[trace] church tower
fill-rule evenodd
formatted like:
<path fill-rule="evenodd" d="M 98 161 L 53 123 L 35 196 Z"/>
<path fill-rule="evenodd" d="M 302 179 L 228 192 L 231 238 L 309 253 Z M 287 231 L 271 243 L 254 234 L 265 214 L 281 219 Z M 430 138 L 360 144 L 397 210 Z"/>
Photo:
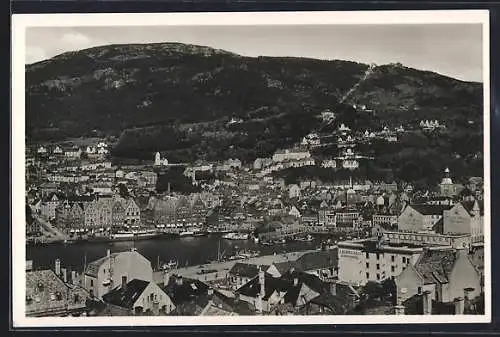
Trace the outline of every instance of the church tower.
<path fill-rule="evenodd" d="M 448 197 L 452 197 L 455 193 L 455 186 L 450 176 L 450 171 L 447 167 L 444 171 L 444 175 L 440 184 L 440 191 L 442 196 Z"/>
<path fill-rule="evenodd" d="M 155 160 L 154 165 L 157 166 L 161 166 L 161 156 L 159 152 L 156 152 L 155 156 Z"/>

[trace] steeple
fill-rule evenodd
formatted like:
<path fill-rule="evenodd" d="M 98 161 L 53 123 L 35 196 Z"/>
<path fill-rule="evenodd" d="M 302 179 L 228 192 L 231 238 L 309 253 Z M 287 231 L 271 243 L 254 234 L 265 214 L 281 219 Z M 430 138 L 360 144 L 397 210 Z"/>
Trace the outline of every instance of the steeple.
<path fill-rule="evenodd" d="M 450 177 L 450 172 L 449 168 L 446 168 L 444 171 L 444 175 L 441 184 L 445 184 L 449 185 L 453 184 L 452 179 Z"/>

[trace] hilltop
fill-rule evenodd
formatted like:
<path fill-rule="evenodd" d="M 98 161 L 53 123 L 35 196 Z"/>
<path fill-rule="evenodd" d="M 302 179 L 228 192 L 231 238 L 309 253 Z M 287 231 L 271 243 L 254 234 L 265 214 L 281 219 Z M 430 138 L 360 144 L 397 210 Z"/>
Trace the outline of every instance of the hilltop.
<path fill-rule="evenodd" d="M 295 143 L 312 130 L 323 129 L 320 113 L 327 109 L 335 112 L 338 122 L 345 122 L 357 129 L 414 124 L 423 119 L 438 119 L 447 123 L 449 131 L 444 148 L 435 149 L 439 155 L 445 148 L 453 153 L 463 143 L 476 144 L 466 151 L 473 153 L 481 147 L 482 127 L 482 84 L 461 81 L 430 72 L 413 69 L 399 64 L 373 65 L 337 60 L 330 61 L 300 58 L 266 57 L 251 58 L 208 47 L 173 43 L 102 46 L 64 54 L 26 67 L 26 130 L 28 139 L 35 141 L 59 140 L 71 137 L 114 136 L 120 140 L 114 150 L 114 156 L 150 159 L 154 151 L 160 151 L 173 160 L 183 161 L 199 159 L 215 160 L 235 156 L 248 161 L 260 156 L 268 156 L 277 149 Z M 355 111 L 353 104 L 368 106 L 367 112 Z M 458 144 L 448 148 L 458 138 Z M 232 119 L 238 123 L 227 124 Z"/>

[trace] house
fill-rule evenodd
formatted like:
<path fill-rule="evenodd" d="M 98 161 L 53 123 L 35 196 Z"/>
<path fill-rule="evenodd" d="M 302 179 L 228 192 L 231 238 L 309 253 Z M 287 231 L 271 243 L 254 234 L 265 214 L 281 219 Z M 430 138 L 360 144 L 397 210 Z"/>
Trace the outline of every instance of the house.
<path fill-rule="evenodd" d="M 33 218 L 31 219 L 27 219 L 26 226 L 26 236 L 36 236 L 42 233 L 42 226 L 40 222 L 37 218 Z"/>
<path fill-rule="evenodd" d="M 329 291 L 329 286 L 314 275 L 309 274 L 292 270 L 277 278 L 261 270 L 258 275 L 237 290 L 236 293 L 239 294 L 239 299 L 253 305 L 259 313 L 277 313 L 278 308 L 284 305 L 288 305 L 294 308 L 299 308 L 304 306 L 314 298 L 325 292 Z"/>
<path fill-rule="evenodd" d="M 299 257 L 295 262 L 294 260 L 293 266 L 296 270 L 300 271 L 317 276 L 320 280 L 325 281 L 330 281 L 336 278 L 338 273 L 338 249 L 331 249 L 333 250 L 317 251 L 311 252 L 307 252 Z"/>
<path fill-rule="evenodd" d="M 228 280 L 229 282 L 235 290 L 242 286 L 242 285 L 247 283 L 251 279 L 252 279 L 258 275 L 260 269 L 266 269 L 270 266 L 260 265 L 262 266 L 246 263 L 238 262 L 228 271 Z"/>
<path fill-rule="evenodd" d="M 171 275 L 164 273 L 165 279 L 162 286 L 164 290 L 172 299 L 176 307 L 170 314 L 174 316 L 224 316 L 251 315 L 255 315 L 255 309 L 247 303 L 239 300 L 238 296 L 229 296 L 200 281 L 182 277 L 177 275 Z"/>
<path fill-rule="evenodd" d="M 26 279 L 25 292 L 26 294 L 25 313 L 27 317 L 63 316 L 71 314 L 74 315 L 80 315 L 85 309 L 85 300 L 89 293 L 79 286 L 64 282 L 58 275 L 60 271 L 56 262 L 56 272 L 52 270 L 46 270 L 26 271 Z"/>
<path fill-rule="evenodd" d="M 127 276 L 122 276 L 121 285 L 113 289 L 102 296 L 103 301 L 107 304 L 124 309 L 130 315 L 139 315 L 145 313 L 150 313 L 156 316 L 163 314 L 167 314 L 174 310 L 175 306 L 167 294 L 156 284 L 154 282 L 138 279 L 127 280 Z"/>
<path fill-rule="evenodd" d="M 272 158 L 273 162 L 281 162 L 289 160 L 298 160 L 311 158 L 311 155 L 309 151 L 305 151 L 298 149 L 287 149 L 285 150 L 280 150 L 276 151 Z"/>
<path fill-rule="evenodd" d="M 85 216 L 82 202 L 75 201 L 70 203 L 67 199 L 65 202 L 58 205 L 55 210 L 55 220 L 57 227 L 63 230 L 74 229 L 78 228 L 83 229 L 85 222 Z"/>
<path fill-rule="evenodd" d="M 124 224 L 127 225 L 139 225 L 140 223 L 140 209 L 136 203 L 132 198 L 127 198 L 129 199 L 121 199 L 120 201 L 122 204 L 124 211 Z"/>
<path fill-rule="evenodd" d="M 135 279 L 146 281 L 152 281 L 153 275 L 152 267 L 150 261 L 148 260 L 134 249 L 133 250 L 111 254 L 108 249 L 106 256 L 92 262 L 87 265 L 84 274 L 84 286 L 88 291 L 92 291 L 97 298 L 102 298 L 104 294 L 108 293 L 121 283 L 122 277 L 132 280 Z"/>
<path fill-rule="evenodd" d="M 290 199 L 297 198 L 299 198 L 301 195 L 301 191 L 300 187 L 296 184 L 292 184 L 288 186 L 289 197 Z"/>
<path fill-rule="evenodd" d="M 466 200 L 458 203 L 448 210 L 443 211 L 443 234 L 470 234 L 473 238 L 475 242 L 477 239 L 481 239 L 483 235 L 484 219 L 484 211 L 482 203 L 479 202 L 475 199 L 471 200 Z"/>
<path fill-rule="evenodd" d="M 65 156 L 71 158 L 80 158 L 82 152 L 81 148 L 74 146 L 65 150 L 64 153 Z"/>
<path fill-rule="evenodd" d="M 56 146 L 53 151 L 52 153 L 55 155 L 63 155 L 64 153 L 63 149 L 61 147 L 57 146 Z"/>
<path fill-rule="evenodd" d="M 322 162 L 321 167 L 326 168 L 336 168 L 336 160 L 334 159 L 327 159 Z"/>
<path fill-rule="evenodd" d="M 450 209 L 453 206 L 447 205 L 412 204 L 414 205 L 407 205 L 403 211 L 399 216 L 398 221 L 398 227 L 400 231 L 413 232 L 432 230 L 434 225 L 440 221 L 443 217 L 443 212 Z"/>
<path fill-rule="evenodd" d="M 301 213 L 296 206 L 292 206 L 289 212 L 288 211 L 288 215 L 292 216 L 296 218 L 300 218 L 301 217 Z"/>
<path fill-rule="evenodd" d="M 40 206 L 40 212 L 42 216 L 48 219 L 54 219 L 56 214 L 55 212 L 56 208 L 62 201 L 62 196 L 57 194 L 58 193 L 52 193 L 45 197 Z"/>
<path fill-rule="evenodd" d="M 43 146 L 41 146 L 37 149 L 37 153 L 40 154 L 45 154 L 47 153 L 47 149 Z"/>
<path fill-rule="evenodd" d="M 463 298 L 465 293 L 466 297 L 474 298 L 480 295 L 481 291 L 481 280 L 480 276 L 469 257 L 466 249 L 427 249 L 415 265 L 409 266 L 395 280 L 397 288 L 397 296 L 398 302 L 404 301 L 415 295 L 429 291 L 431 299 L 438 302 L 447 303 L 453 302 L 456 298 Z"/>

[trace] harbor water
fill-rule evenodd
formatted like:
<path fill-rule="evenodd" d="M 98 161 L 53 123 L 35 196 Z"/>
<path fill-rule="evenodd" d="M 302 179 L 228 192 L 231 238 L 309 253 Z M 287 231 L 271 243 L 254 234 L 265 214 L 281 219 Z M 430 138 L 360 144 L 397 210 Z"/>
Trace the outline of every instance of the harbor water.
<path fill-rule="evenodd" d="M 54 269 L 55 259 L 60 259 L 62 267 L 68 268 L 79 272 L 83 271 L 84 265 L 105 256 L 108 248 L 112 253 L 126 251 L 133 248 L 150 260 L 154 269 L 169 261 L 177 261 L 179 267 L 204 264 L 210 261 L 217 260 L 218 256 L 229 257 L 244 251 L 256 251 L 263 255 L 281 254 L 286 252 L 312 250 L 319 246 L 320 240 L 316 239 L 309 242 L 290 242 L 268 246 L 261 245 L 251 240 L 227 240 L 218 235 L 211 235 L 204 237 L 160 238 L 146 240 L 109 242 L 79 242 L 71 244 L 56 243 L 26 247 L 26 260 L 33 260 L 33 269 Z"/>

